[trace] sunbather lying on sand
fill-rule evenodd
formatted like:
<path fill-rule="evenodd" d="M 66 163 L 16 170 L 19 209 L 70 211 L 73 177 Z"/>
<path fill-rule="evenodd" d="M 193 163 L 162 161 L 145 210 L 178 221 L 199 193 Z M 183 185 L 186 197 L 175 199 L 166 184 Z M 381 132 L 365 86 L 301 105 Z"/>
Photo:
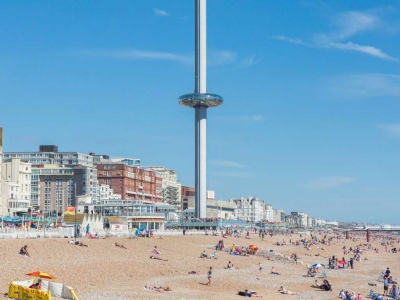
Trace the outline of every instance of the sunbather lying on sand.
<path fill-rule="evenodd" d="M 152 259 L 164 261 L 169 261 L 166 259 L 162 259 L 161 257 L 157 257 L 152 255 L 151 257 L 150 255 L 150 259 Z"/>
<path fill-rule="evenodd" d="M 114 245 L 115 246 L 120 248 L 127 249 L 124 245 L 120 244 L 119 244 L 115 242 Z"/>
<path fill-rule="evenodd" d="M 148 290 L 156 291 L 157 292 L 172 291 L 170 287 L 169 286 L 163 287 L 157 287 L 159 286 L 152 287 L 148 286 L 144 286 L 145 289 Z"/>
<path fill-rule="evenodd" d="M 259 295 L 253 290 L 249 290 L 245 289 L 245 291 L 238 291 L 238 295 L 248 297 L 263 297 Z"/>
<path fill-rule="evenodd" d="M 286 290 L 282 285 L 278 291 L 279 292 L 283 294 L 294 295 L 299 295 L 299 293 Z"/>

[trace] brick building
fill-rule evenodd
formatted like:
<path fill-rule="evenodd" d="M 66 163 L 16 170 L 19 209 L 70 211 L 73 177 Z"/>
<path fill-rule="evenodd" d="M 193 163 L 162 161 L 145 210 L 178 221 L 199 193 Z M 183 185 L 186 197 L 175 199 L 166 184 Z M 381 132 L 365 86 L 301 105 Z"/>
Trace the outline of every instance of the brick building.
<path fill-rule="evenodd" d="M 157 176 L 155 171 L 148 170 L 134 166 L 129 166 L 123 163 L 110 162 L 97 165 L 98 180 L 99 184 L 108 184 L 113 190 L 114 194 L 121 194 L 121 199 L 133 199 L 146 200 L 156 202 L 162 202 L 162 178 Z"/>
<path fill-rule="evenodd" d="M 194 208 L 195 204 L 195 188 L 191 187 L 183 186 L 181 188 L 181 199 L 182 197 L 181 204 L 181 209 L 182 211 L 189 208 Z"/>

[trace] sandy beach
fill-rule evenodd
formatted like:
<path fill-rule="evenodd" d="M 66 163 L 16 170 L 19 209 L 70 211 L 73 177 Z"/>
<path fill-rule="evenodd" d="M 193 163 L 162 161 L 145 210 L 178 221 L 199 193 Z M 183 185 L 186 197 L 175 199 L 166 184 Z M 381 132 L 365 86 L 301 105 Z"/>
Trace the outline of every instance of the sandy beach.
<path fill-rule="evenodd" d="M 30 279 L 25 274 L 32 271 L 41 270 L 58 277 L 55 281 L 74 287 L 80 300 L 125 299 L 242 299 L 237 294 L 238 290 L 250 289 L 254 290 L 265 299 L 337 299 L 341 288 L 363 294 L 365 300 L 371 288 L 375 291 L 383 292 L 383 283 L 377 281 L 378 274 L 390 267 L 394 278 L 399 278 L 400 263 L 399 254 L 385 252 L 385 248 L 377 241 L 372 241 L 372 248 L 379 248 L 379 254 L 369 250 L 362 256 L 362 262 L 355 262 L 354 269 L 342 270 L 325 270 L 333 288 L 333 292 L 326 292 L 312 287 L 316 278 L 307 277 L 307 264 L 320 263 L 327 264 L 329 256 L 335 255 L 341 259 L 343 256 L 348 259 L 350 255 L 343 255 L 343 245 L 349 247 L 361 244 L 367 244 L 365 236 L 356 241 L 343 239 L 328 246 L 322 245 L 326 250 L 315 249 L 308 251 L 302 246 L 289 245 L 279 246 L 272 245 L 284 239 L 288 242 L 300 239 L 299 235 L 267 237 L 263 242 L 256 234 L 251 234 L 250 239 L 230 237 L 223 239 L 227 248 L 234 243 L 239 246 L 257 245 L 261 249 L 272 249 L 285 255 L 296 253 L 303 265 L 283 260 L 273 262 L 259 256 L 235 256 L 225 252 L 219 251 L 216 259 L 200 259 L 200 253 L 205 249 L 209 255 L 213 252 L 212 248 L 222 237 L 201 235 L 169 236 L 135 239 L 121 238 L 110 238 L 97 240 L 81 239 L 89 247 L 81 247 L 69 244 L 67 239 L 56 238 L 48 239 L 0 240 L 1 262 L 3 272 L 1 272 L 1 290 L 6 293 L 10 282 L 14 280 L 23 280 Z M 172 292 L 156 292 L 143 289 L 145 285 L 152 286 L 171 286 Z M 161 253 L 161 257 L 169 261 L 154 260 L 149 258 L 154 245 Z M 281 284 L 290 291 L 299 292 L 300 295 L 283 295 L 277 292 Z M 31 257 L 26 258 L 18 254 L 21 247 L 26 244 Z M 212 286 L 206 286 L 208 268 L 213 267 Z M 225 269 L 229 260 L 238 268 L 234 270 Z M 273 265 L 280 276 L 270 274 L 270 270 Z M 125 245 L 127 249 L 115 247 L 114 242 Z M 188 274 L 189 271 L 198 271 L 199 275 Z M 261 262 L 263 268 L 260 273 L 258 265 Z M 369 281 L 378 286 L 368 286 Z"/>

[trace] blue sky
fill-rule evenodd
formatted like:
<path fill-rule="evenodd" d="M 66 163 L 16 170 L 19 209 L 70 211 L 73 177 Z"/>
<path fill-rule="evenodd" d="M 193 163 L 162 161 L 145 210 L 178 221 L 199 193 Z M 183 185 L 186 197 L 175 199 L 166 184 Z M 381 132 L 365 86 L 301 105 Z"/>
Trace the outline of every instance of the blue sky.
<path fill-rule="evenodd" d="M 289 1 L 234 1 L 208 1 L 208 91 L 222 95 L 225 101 L 223 105 L 208 112 L 208 188 L 216 191 L 217 198 L 255 196 L 285 211 L 304 211 L 312 216 L 342 221 L 347 220 L 398 223 L 396 216 L 400 206 L 399 161 L 400 131 L 399 103 L 400 91 L 400 1 Z M 138 157 L 145 166 L 159 164 L 175 169 L 184 185 L 194 185 L 194 110 L 178 106 L 178 96 L 194 90 L 194 1 L 97 1 L 2 1 L 0 5 L 0 125 L 5 128 L 4 151 L 35 151 L 39 144 L 57 144 L 61 151 L 95 152 L 120 157 Z"/>

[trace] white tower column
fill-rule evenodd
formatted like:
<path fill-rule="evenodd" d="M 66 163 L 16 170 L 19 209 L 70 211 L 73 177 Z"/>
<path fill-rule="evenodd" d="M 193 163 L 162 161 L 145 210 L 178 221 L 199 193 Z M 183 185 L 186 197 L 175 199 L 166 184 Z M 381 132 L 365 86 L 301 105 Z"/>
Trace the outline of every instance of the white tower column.
<path fill-rule="evenodd" d="M 206 143 L 207 121 L 207 108 L 220 106 L 223 102 L 223 98 L 216 94 L 207 93 L 206 80 L 206 58 L 206 0 L 195 0 L 195 93 L 185 94 L 179 97 L 179 103 L 183 106 L 195 109 L 195 218 L 206 218 L 207 214 L 206 161 Z"/>
<path fill-rule="evenodd" d="M 206 162 L 207 164 L 206 155 L 206 145 L 207 123 L 207 107 L 205 106 L 195 107 L 195 214 L 196 218 L 206 218 L 207 210 L 206 187 Z"/>
<path fill-rule="evenodd" d="M 206 218 L 207 214 L 206 181 L 206 169 L 207 165 L 206 154 L 207 114 L 207 106 L 201 104 L 195 107 L 195 179 L 195 218 Z M 206 82 L 206 16 L 206 0 L 196 0 L 195 3 L 195 81 L 195 93 L 200 94 L 207 93 Z"/>

